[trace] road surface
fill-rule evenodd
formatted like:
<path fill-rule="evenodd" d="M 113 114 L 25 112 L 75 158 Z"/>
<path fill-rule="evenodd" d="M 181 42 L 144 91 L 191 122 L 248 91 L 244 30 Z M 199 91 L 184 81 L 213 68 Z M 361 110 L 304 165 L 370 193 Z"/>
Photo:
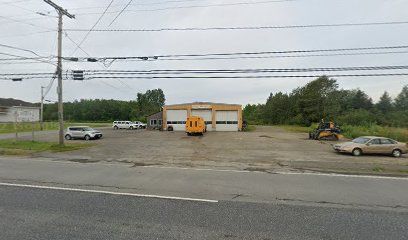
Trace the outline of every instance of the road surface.
<path fill-rule="evenodd" d="M 317 174 L 271 174 L 259 172 L 201 169 L 192 169 L 157 167 L 138 167 L 131 164 L 113 164 L 57 161 L 49 159 L 0 158 L 0 239 L 408 239 L 408 179 L 365 176 L 352 176 Z"/>

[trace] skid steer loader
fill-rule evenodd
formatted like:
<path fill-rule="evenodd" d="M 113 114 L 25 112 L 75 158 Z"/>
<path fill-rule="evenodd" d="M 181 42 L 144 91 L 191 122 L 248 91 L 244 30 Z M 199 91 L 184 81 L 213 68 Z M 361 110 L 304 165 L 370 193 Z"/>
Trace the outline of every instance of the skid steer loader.
<path fill-rule="evenodd" d="M 332 121 L 328 122 L 324 122 L 323 119 L 318 126 L 314 131 L 310 132 L 309 133 L 309 139 L 320 140 L 325 140 L 336 141 L 344 137 L 341 133 L 341 129 Z"/>

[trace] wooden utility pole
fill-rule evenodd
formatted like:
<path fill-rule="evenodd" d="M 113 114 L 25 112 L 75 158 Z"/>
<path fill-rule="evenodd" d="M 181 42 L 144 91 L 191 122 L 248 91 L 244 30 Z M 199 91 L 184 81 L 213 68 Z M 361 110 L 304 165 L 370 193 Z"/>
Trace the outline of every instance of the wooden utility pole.
<path fill-rule="evenodd" d="M 44 88 L 45 87 L 41 86 L 41 98 L 40 113 L 40 130 L 42 131 L 44 129 L 43 122 L 43 114 L 44 102 L 43 104 L 44 100 Z"/>
<path fill-rule="evenodd" d="M 75 18 L 75 16 L 71 14 L 65 9 L 64 9 L 50 0 L 44 0 L 44 3 L 45 2 L 51 6 L 54 7 L 57 12 L 59 17 L 58 20 L 58 60 L 57 67 L 58 85 L 57 89 L 58 97 L 58 109 L 59 131 L 59 143 L 61 146 L 64 145 L 64 130 L 63 111 L 63 107 L 62 84 L 62 19 L 64 15 L 70 18 Z"/>

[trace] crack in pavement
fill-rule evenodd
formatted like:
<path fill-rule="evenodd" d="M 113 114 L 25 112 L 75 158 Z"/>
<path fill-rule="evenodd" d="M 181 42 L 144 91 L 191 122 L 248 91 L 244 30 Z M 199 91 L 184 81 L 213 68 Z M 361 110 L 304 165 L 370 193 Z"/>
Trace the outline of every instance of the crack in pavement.
<path fill-rule="evenodd" d="M 342 203 L 337 202 L 325 201 L 316 201 L 299 199 L 291 198 L 282 198 L 276 197 L 275 199 L 278 201 L 294 202 L 298 202 L 320 204 L 330 204 L 343 206 L 356 207 L 371 207 L 369 208 L 376 207 L 386 208 L 401 209 L 408 210 L 408 206 L 400 205 L 385 205 L 375 204 L 371 205 L 365 204 Z"/>

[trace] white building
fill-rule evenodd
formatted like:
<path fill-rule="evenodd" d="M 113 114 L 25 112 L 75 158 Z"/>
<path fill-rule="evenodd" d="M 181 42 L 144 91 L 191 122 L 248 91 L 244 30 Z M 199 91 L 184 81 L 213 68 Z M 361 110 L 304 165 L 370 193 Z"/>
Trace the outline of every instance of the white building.
<path fill-rule="evenodd" d="M 39 122 L 40 120 L 40 108 L 36 107 L 16 106 L 8 107 L 0 106 L 0 122 L 4 123 L 17 121 L 18 122 Z"/>

